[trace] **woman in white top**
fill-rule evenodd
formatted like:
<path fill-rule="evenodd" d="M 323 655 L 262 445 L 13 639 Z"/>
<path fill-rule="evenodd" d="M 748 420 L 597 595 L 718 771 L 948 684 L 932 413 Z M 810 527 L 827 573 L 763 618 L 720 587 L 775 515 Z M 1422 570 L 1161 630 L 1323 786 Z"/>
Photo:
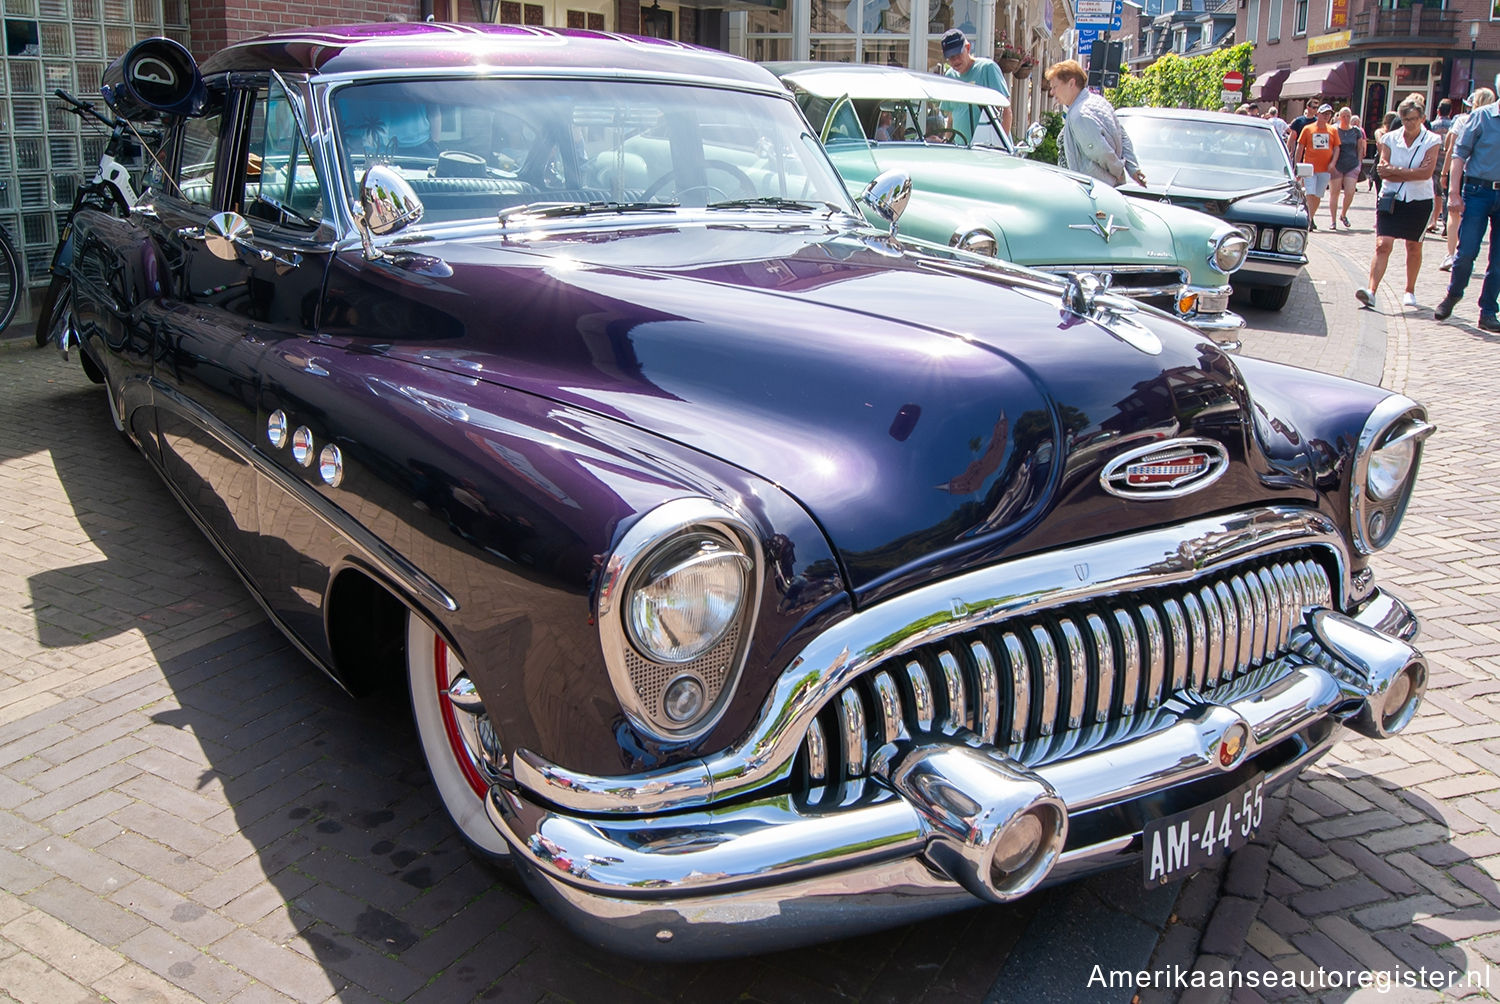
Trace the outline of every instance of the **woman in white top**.
<path fill-rule="evenodd" d="M 1406 291 L 1401 301 L 1405 307 L 1417 307 L 1414 289 L 1421 263 L 1424 232 L 1431 214 L 1434 192 L 1432 178 L 1442 146 L 1442 139 L 1424 126 L 1425 108 L 1422 102 L 1408 96 L 1397 108 L 1403 128 L 1387 132 L 1380 138 L 1377 171 L 1384 184 L 1377 206 L 1376 227 L 1377 240 L 1367 286 L 1356 291 L 1357 299 L 1366 306 L 1373 306 L 1374 292 L 1384 275 L 1394 241 L 1402 239 L 1406 247 Z"/>

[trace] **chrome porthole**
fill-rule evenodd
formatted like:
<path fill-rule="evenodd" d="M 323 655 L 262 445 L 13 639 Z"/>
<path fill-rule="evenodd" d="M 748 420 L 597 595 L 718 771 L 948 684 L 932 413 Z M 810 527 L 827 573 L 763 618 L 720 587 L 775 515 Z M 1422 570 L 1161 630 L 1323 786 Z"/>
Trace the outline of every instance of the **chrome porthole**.
<path fill-rule="evenodd" d="M 284 412 L 278 409 L 269 416 L 267 423 L 267 439 L 273 447 L 279 449 L 285 446 L 288 440 L 288 424 L 287 417 Z"/>
<path fill-rule="evenodd" d="M 343 476 L 343 463 L 341 451 L 336 445 L 329 444 L 322 449 L 319 459 L 319 474 L 323 481 L 331 487 L 336 487 L 341 483 Z"/>
<path fill-rule="evenodd" d="M 304 467 L 311 467 L 314 453 L 314 444 L 312 432 L 305 426 L 299 426 L 293 434 L 291 447 L 293 459 L 300 465 Z"/>

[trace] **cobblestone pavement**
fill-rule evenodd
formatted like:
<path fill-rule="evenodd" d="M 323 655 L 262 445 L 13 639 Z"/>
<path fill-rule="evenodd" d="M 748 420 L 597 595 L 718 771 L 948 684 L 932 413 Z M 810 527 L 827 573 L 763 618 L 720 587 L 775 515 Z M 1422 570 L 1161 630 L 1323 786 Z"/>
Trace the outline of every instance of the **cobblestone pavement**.
<path fill-rule="evenodd" d="M 1429 307 L 1400 314 L 1399 287 L 1378 312 L 1356 310 L 1352 294 L 1374 243 L 1367 226 L 1351 234 L 1315 234 L 1312 267 L 1282 313 L 1250 311 L 1245 351 L 1380 383 L 1427 401 L 1440 425 L 1405 532 L 1378 568 L 1422 612 L 1434 675 L 1428 707 L 1407 738 L 1383 745 L 1349 740 L 1294 788 L 1281 827 L 1238 855 L 1230 867 L 1148 895 L 1132 871 L 1072 884 L 1007 908 L 987 908 L 828 946 L 703 966 L 644 966 L 584 947 L 460 846 L 431 793 L 400 694 L 354 702 L 311 669 L 277 633 L 138 456 L 111 431 L 98 390 L 50 353 L 0 350 L 0 1002 L 136 1001 L 509 1000 L 1130 1000 L 1134 991 L 1086 986 L 1092 966 L 1281 972 L 1324 968 L 1469 967 L 1500 959 L 1500 778 L 1500 683 L 1495 674 L 1496 466 L 1484 449 L 1497 432 L 1487 410 L 1490 337 L 1463 323 L 1434 324 Z M 1442 293 L 1433 259 L 1418 294 L 1429 305 Z M 1371 198 L 1362 192 L 1356 222 L 1369 223 Z M 1457 316 L 1475 318 L 1472 297 Z"/>

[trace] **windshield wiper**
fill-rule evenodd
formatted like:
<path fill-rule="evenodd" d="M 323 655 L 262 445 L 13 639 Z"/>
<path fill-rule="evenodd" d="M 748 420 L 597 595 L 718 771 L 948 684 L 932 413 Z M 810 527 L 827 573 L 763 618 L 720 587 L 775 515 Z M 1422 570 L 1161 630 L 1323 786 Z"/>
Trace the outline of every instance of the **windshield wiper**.
<path fill-rule="evenodd" d="M 506 209 L 499 214 L 498 219 L 503 227 L 512 217 L 551 218 L 610 213 L 626 213 L 664 211 L 680 208 L 677 202 L 627 202 L 613 201 L 557 202 L 539 201 Z"/>
<path fill-rule="evenodd" d="M 706 208 L 716 209 L 761 208 L 783 211 L 825 211 L 830 215 L 847 213 L 844 208 L 828 201 L 807 201 L 768 196 L 763 197 L 729 200 L 709 203 Z"/>

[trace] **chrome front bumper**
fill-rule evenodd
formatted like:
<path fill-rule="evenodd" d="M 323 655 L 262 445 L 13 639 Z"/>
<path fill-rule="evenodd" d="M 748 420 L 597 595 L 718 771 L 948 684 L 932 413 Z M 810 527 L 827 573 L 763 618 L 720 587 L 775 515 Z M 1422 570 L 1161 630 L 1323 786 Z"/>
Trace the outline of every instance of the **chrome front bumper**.
<path fill-rule="evenodd" d="M 1228 303 L 1233 288 L 1228 284 L 1216 287 L 1196 286 L 1189 285 L 1183 288 L 1183 294 L 1195 294 L 1197 298 L 1197 308 L 1191 312 L 1178 315 L 1181 320 L 1207 334 L 1231 332 L 1244 327 L 1246 322 L 1240 315 L 1228 309 Z"/>
<path fill-rule="evenodd" d="M 519 870 L 538 899 L 586 939 L 626 954 L 686 959 L 750 953 L 893 926 L 980 903 L 973 882 L 953 866 L 952 840 L 920 796 L 896 783 L 874 779 L 836 810 L 807 810 L 791 794 L 776 794 L 645 817 L 560 812 L 521 789 L 495 787 L 487 803 L 490 819 L 508 842 Z M 1322 608 L 1309 611 L 1294 652 L 1249 673 L 1219 703 L 1185 691 L 1165 702 L 1125 741 L 1028 770 L 1015 763 L 1015 771 L 1054 793 L 1066 808 L 1068 837 L 1039 880 L 1049 884 L 1137 861 L 1146 813 L 1155 819 L 1210 800 L 1263 771 L 1268 788 L 1284 784 L 1334 744 L 1343 722 L 1377 738 L 1405 726 L 1420 701 L 1427 667 L 1409 644 L 1418 622 L 1404 603 L 1378 593 L 1352 619 Z M 1248 752 L 1227 767 L 1220 762 L 1225 736 L 1248 727 Z M 1381 702 L 1404 687 L 1411 698 L 1384 715 Z M 970 743 L 977 756 L 1000 760 L 992 748 Z"/>

